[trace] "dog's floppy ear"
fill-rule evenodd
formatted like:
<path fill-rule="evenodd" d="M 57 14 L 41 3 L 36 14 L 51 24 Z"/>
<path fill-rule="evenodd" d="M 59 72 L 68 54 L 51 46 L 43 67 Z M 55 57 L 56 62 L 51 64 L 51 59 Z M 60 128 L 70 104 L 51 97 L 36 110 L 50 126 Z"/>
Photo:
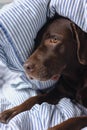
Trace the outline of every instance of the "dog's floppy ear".
<path fill-rule="evenodd" d="M 84 65 L 87 65 L 87 46 L 83 41 L 83 45 L 80 44 L 80 42 L 78 34 L 76 27 L 76 25 L 75 24 L 71 22 L 71 26 L 72 28 L 73 34 L 75 37 L 77 45 L 77 57 L 79 62 Z"/>

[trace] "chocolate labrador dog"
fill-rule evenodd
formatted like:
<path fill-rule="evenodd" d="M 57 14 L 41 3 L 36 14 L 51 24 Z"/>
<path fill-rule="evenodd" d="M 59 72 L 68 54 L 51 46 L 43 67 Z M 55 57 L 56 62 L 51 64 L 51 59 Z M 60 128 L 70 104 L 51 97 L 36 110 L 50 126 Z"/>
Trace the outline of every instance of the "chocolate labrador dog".
<path fill-rule="evenodd" d="M 67 19 L 63 18 L 59 18 L 54 20 L 49 24 L 44 33 L 40 45 L 32 55 L 27 60 L 24 65 L 25 70 L 28 78 L 35 79 L 45 81 L 49 79 L 55 80 L 59 80 L 58 81 L 55 86 L 54 89 L 46 93 L 40 94 L 34 97 L 32 97 L 20 105 L 11 109 L 5 111 L 0 114 L 0 121 L 4 123 L 8 122 L 13 117 L 21 112 L 31 109 L 31 107 L 37 103 L 40 104 L 43 102 L 47 102 L 52 104 L 56 104 L 61 98 L 65 97 L 70 98 L 73 102 L 77 102 L 81 104 L 86 107 L 87 107 L 87 60 L 87 33 L 83 32 L 80 28 L 71 21 Z M 79 130 L 85 126 L 87 126 L 87 118 L 86 116 L 84 117 L 79 117 L 70 119 L 62 123 L 61 124 L 49 129 L 50 130 Z"/>

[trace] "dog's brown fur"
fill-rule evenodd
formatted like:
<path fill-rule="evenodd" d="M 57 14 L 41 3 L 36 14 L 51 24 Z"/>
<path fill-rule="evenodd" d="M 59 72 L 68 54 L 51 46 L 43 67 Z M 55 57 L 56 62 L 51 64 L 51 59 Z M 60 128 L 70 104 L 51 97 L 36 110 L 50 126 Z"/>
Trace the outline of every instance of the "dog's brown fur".
<path fill-rule="evenodd" d="M 37 103 L 41 104 L 43 102 L 47 102 L 52 104 L 56 104 L 61 98 L 66 97 L 73 99 L 71 100 L 77 102 L 81 104 L 86 107 L 87 107 L 87 99 L 86 101 L 87 95 L 87 33 L 84 32 L 72 22 L 69 20 L 64 18 L 60 18 L 55 20 L 48 26 L 43 35 L 40 46 L 36 50 L 29 58 L 25 63 L 24 66 L 28 77 L 32 78 L 30 79 L 35 79 L 44 81 L 50 79 L 58 79 L 58 83 L 54 86 L 56 87 L 51 91 L 50 92 L 39 95 L 36 96 L 29 99 L 22 104 L 18 106 L 3 112 L 0 115 L 0 121 L 5 123 L 13 117 L 21 112 L 31 109 L 32 106 Z M 78 118 L 73 118 L 65 122 L 50 129 L 48 130 L 79 130 L 85 126 L 87 125 L 87 117 L 80 117 Z"/>

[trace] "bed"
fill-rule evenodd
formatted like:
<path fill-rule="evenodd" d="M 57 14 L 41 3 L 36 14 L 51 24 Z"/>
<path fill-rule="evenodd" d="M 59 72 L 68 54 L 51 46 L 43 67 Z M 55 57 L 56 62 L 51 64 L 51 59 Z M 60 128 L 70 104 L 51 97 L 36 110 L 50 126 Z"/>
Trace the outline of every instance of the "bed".
<path fill-rule="evenodd" d="M 28 79 L 27 78 L 24 71 L 23 65 L 25 61 L 31 54 L 34 48 L 34 40 L 37 34 L 37 33 L 40 29 L 46 22 L 48 17 L 50 18 L 54 16 L 56 12 L 57 13 L 62 16 L 67 17 L 77 24 L 83 31 L 87 32 L 87 1 L 85 0 L 77 0 L 73 1 L 69 0 L 35 0 L 14 0 L 13 2 L 8 5 L 4 6 L 0 11 L 0 112 L 17 105 L 21 103 L 30 97 L 36 95 L 45 89 L 46 90 L 52 89 L 54 85 L 57 82 L 50 80 L 49 80 L 45 82 L 38 81 L 36 80 L 32 81 Z M 60 102 L 56 105 L 52 105 L 45 102 L 40 105 L 36 104 L 31 110 L 24 112 L 20 114 L 15 117 L 7 124 L 0 123 L 0 130 L 47 130 L 48 127 L 51 127 L 62 122 L 67 119 L 78 116 L 83 115 L 87 115 L 87 111 L 86 108 L 82 107 L 81 105 L 72 103 L 70 99 L 66 98 L 64 98 L 60 100 Z"/>

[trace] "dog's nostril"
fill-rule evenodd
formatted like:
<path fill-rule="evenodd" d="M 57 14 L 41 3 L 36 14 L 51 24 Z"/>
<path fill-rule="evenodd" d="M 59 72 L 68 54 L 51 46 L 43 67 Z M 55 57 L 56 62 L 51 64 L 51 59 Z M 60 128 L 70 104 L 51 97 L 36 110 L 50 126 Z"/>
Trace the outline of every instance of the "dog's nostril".
<path fill-rule="evenodd" d="M 31 72 L 34 70 L 34 64 L 28 63 L 26 63 L 25 62 L 24 67 L 26 70 L 26 71 Z"/>
<path fill-rule="evenodd" d="M 28 66 L 27 65 L 26 70 L 32 72 L 34 68 L 34 66 Z"/>
<path fill-rule="evenodd" d="M 31 70 L 31 69 L 28 65 L 26 68 L 27 70 Z"/>

